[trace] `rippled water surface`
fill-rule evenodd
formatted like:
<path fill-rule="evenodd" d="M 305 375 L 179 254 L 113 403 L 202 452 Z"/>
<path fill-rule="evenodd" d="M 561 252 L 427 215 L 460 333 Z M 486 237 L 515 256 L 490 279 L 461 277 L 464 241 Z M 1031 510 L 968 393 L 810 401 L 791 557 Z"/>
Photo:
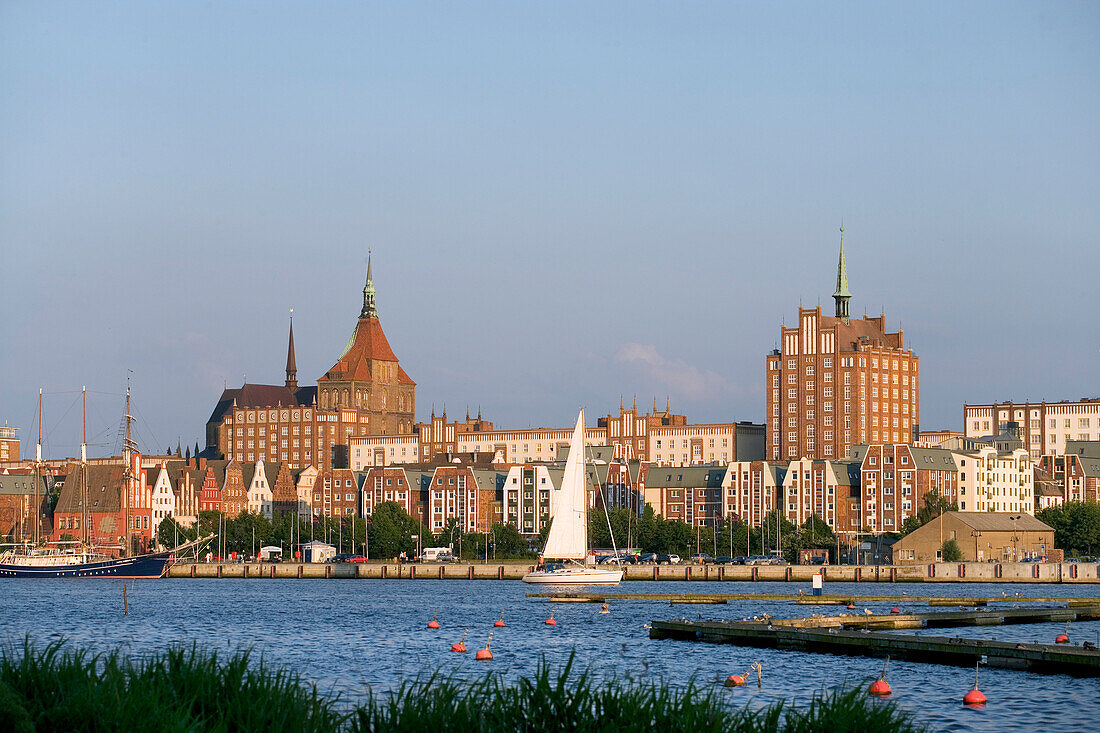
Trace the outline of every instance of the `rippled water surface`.
<path fill-rule="evenodd" d="M 667 601 L 625 601 L 612 603 L 610 615 L 599 615 L 600 604 L 562 604 L 524 597 L 533 588 L 517 581 L 357 580 L 203 580 L 177 579 L 128 581 L 129 615 L 122 614 L 122 581 L 0 579 L 0 639 L 12 645 L 27 635 L 40 643 L 60 637 L 101 650 L 118 648 L 139 656 L 177 643 L 229 650 L 250 647 L 272 663 L 293 668 L 328 692 L 353 700 L 371 690 L 382 691 L 424 672 L 440 669 L 465 678 L 479 675 L 489 668 L 512 676 L 533 671 L 541 656 L 562 663 L 574 649 L 578 663 L 606 677 L 659 678 L 678 685 L 692 679 L 709 684 L 732 673 L 741 673 L 756 659 L 764 665 L 763 685 L 721 691 L 735 702 L 806 701 L 814 692 L 843 684 L 864 685 L 881 670 L 882 660 L 672 641 L 650 641 L 645 623 L 676 617 L 730 619 L 769 613 L 776 618 L 848 612 L 839 607 L 808 607 L 773 601 L 731 601 L 728 605 L 670 606 Z M 991 703 L 983 710 L 964 709 L 960 700 L 973 681 L 973 670 L 892 660 L 887 674 L 897 705 L 914 712 L 930 730 L 1028 731 L 1095 730 L 1100 723 L 1100 680 L 982 668 L 980 687 Z M 904 612 L 928 611 L 928 605 L 903 596 L 923 595 L 1100 597 L 1100 586 L 831 583 L 826 593 L 896 594 L 901 600 L 858 604 L 880 613 L 896 605 Z M 809 585 L 798 583 L 629 582 L 609 591 L 661 592 L 792 593 Z M 1023 625 L 936 630 L 928 633 L 1019 641 L 1051 642 L 1065 624 Z M 1074 623 L 1069 630 L 1072 641 L 1100 641 L 1099 621 Z M 475 662 L 472 652 L 483 645 L 492 630 L 494 662 Z M 470 655 L 452 654 L 449 649 L 468 627 Z M 442 628 L 434 632 L 425 626 L 436 612 Z M 559 624 L 553 628 L 542 623 L 553 612 Z M 493 630 L 502 609 L 507 627 Z"/>

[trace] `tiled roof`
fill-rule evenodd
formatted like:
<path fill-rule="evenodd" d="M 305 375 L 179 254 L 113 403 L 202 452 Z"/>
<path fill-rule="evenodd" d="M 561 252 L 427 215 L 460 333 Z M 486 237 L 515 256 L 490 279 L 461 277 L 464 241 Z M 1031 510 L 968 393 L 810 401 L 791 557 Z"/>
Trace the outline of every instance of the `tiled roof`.
<path fill-rule="evenodd" d="M 82 511 L 83 485 L 86 474 L 88 487 L 87 496 L 88 504 L 87 508 L 89 512 L 117 512 L 121 509 L 120 488 L 124 469 L 122 465 L 103 464 L 92 464 L 83 468 L 76 466 L 67 477 L 56 507 L 55 512 L 77 513 Z"/>
<path fill-rule="evenodd" d="M 390 362 L 398 362 L 397 358 L 392 350 L 377 318 L 361 317 L 346 348 L 336 363 L 317 381 L 372 381 L 371 362 L 375 360 Z M 399 365 L 397 377 L 401 384 L 415 384 Z"/>
<path fill-rule="evenodd" d="M 647 488 L 720 488 L 728 470 L 728 466 L 706 466 L 662 467 L 655 466 L 650 468 L 647 478 Z"/>

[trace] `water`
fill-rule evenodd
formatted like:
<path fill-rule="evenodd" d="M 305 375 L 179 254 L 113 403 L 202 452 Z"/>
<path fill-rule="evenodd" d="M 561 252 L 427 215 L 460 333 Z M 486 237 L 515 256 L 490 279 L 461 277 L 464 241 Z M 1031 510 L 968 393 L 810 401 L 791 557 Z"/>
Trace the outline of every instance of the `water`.
<path fill-rule="evenodd" d="M 513 677 L 532 673 L 541 657 L 563 663 L 574 650 L 577 663 L 604 678 L 661 679 L 679 686 L 692 679 L 709 685 L 760 660 L 764 668 L 763 690 L 754 685 L 721 691 L 737 704 L 761 704 L 778 700 L 807 701 L 814 692 L 844 684 L 864 686 L 881 671 L 882 660 L 672 641 L 651 641 L 643 625 L 654 619 L 687 618 L 738 619 L 766 613 L 776 617 L 843 613 L 843 607 L 809 607 L 780 602 L 742 601 L 712 606 L 670 606 L 667 601 L 612 602 L 610 615 L 599 615 L 600 604 L 562 604 L 524 597 L 533 588 L 518 581 L 191 580 L 187 579 L 128 581 L 129 615 L 122 614 L 122 581 L 36 581 L 5 579 L 0 580 L 0 641 L 18 644 L 26 634 L 40 643 L 63 637 L 78 645 L 141 656 L 177 643 L 231 651 L 249 647 L 269 662 L 294 669 L 328 693 L 355 701 L 370 691 L 383 692 L 426 671 L 442 670 L 460 677 L 480 677 L 488 668 Z M 982 668 L 979 687 L 991 701 L 984 710 L 964 709 L 960 700 L 973 681 L 973 670 L 891 660 L 887 677 L 894 691 L 892 699 L 934 731 L 1050 731 L 1093 728 L 1100 723 L 1100 680 Z M 901 594 L 923 595 L 1100 597 L 1100 586 L 827 583 L 826 593 L 898 594 L 900 601 L 858 604 L 879 613 L 897 605 L 903 612 L 928 610 L 927 603 L 907 602 Z M 799 583 L 626 582 L 618 590 L 642 592 L 792 593 L 805 586 Z M 1064 623 L 934 630 L 926 633 L 1032 642 L 1052 642 Z M 1072 641 L 1100 641 L 1100 621 L 1071 624 Z M 475 662 L 472 653 L 483 645 L 492 630 L 494 662 Z M 448 651 L 468 626 L 467 655 Z M 442 627 L 436 632 L 425 628 L 435 612 Z M 506 628 L 492 629 L 503 608 Z M 559 624 L 553 628 L 542 623 L 553 612 Z"/>

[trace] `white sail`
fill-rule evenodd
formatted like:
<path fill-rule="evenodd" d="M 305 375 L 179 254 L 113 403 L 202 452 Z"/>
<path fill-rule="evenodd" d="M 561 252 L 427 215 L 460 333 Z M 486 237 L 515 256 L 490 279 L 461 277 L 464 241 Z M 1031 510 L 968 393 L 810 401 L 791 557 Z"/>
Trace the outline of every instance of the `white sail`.
<path fill-rule="evenodd" d="M 552 492 L 551 507 L 552 521 L 542 556 L 546 558 L 568 560 L 584 560 L 587 555 L 587 503 L 585 480 L 584 414 L 582 409 L 579 414 L 570 444 L 569 452 L 560 487 Z"/>

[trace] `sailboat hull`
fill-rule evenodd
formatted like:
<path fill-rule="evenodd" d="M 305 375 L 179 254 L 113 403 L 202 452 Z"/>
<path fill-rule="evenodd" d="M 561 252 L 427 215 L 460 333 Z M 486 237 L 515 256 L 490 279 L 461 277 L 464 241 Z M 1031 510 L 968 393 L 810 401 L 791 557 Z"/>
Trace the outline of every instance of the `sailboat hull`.
<path fill-rule="evenodd" d="M 96 562 L 60 565 L 0 564 L 0 577 L 39 578 L 98 578 L 102 577 L 123 578 L 161 578 L 169 559 L 170 552 L 163 552 L 124 558 L 112 559 Z"/>
<path fill-rule="evenodd" d="M 564 567 L 551 570 L 535 570 L 523 576 L 523 582 L 535 584 L 574 585 L 616 585 L 623 579 L 624 571 L 620 569 L 592 568 L 587 567 Z"/>

